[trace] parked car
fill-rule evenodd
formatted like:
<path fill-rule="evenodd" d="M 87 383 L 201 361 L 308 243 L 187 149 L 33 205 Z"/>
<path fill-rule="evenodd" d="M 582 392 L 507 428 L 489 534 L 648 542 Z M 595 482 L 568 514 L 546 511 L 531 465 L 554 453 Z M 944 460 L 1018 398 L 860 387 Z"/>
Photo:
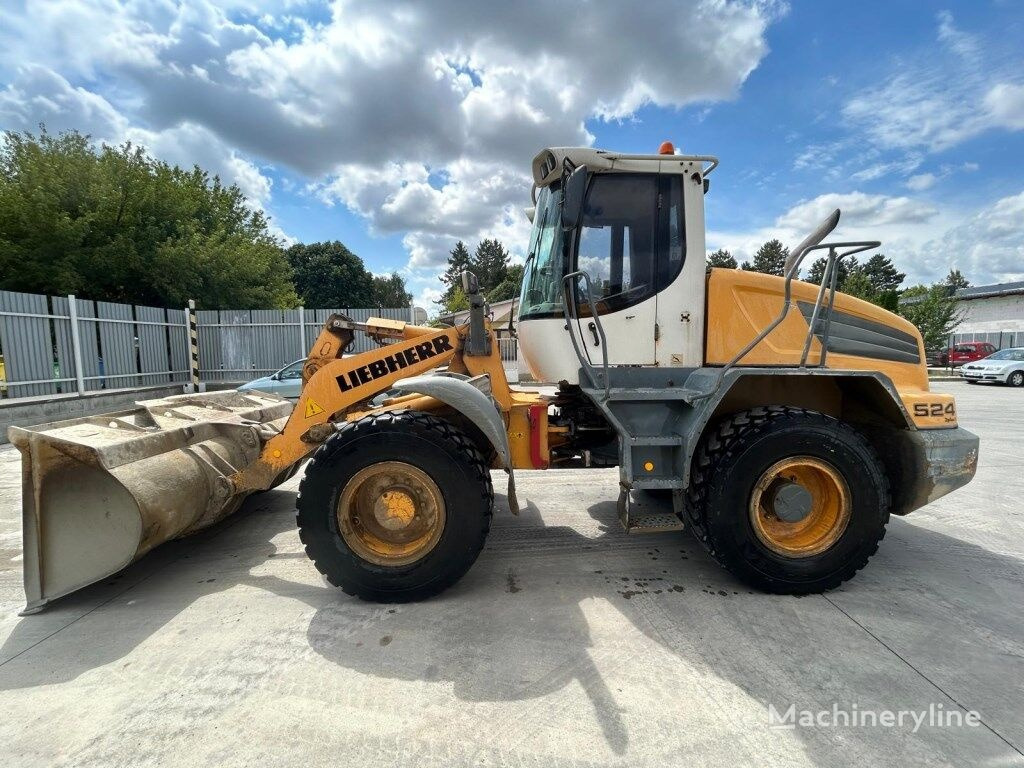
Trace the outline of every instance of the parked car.
<path fill-rule="evenodd" d="M 942 366 L 957 367 L 967 363 L 982 359 L 991 355 L 997 351 L 995 346 L 986 342 L 962 342 L 949 348 L 946 353 L 945 360 L 941 361 Z"/>
<path fill-rule="evenodd" d="M 1008 348 L 999 351 L 981 360 L 965 364 L 960 368 L 960 374 L 968 383 L 989 382 L 1003 383 L 1013 387 L 1024 387 L 1024 348 Z"/>
<path fill-rule="evenodd" d="M 302 369 L 306 359 L 300 359 L 290 364 L 270 375 L 253 380 L 238 387 L 239 391 L 255 390 L 278 394 L 290 400 L 297 400 L 300 395 L 302 384 Z"/>

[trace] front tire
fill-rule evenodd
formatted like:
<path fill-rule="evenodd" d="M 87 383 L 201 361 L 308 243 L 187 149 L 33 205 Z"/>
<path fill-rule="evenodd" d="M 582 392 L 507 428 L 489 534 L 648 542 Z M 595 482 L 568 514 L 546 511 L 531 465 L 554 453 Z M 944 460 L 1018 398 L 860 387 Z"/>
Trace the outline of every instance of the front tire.
<path fill-rule="evenodd" d="M 1014 371 L 1007 377 L 1007 384 L 1012 387 L 1018 388 L 1024 386 L 1024 371 L 1017 370 L 1019 371 Z"/>
<path fill-rule="evenodd" d="M 445 590 L 465 574 L 481 552 L 490 525 L 493 503 L 490 475 L 483 456 L 466 434 L 441 418 L 415 410 L 382 413 L 345 424 L 314 453 L 299 488 L 297 522 L 306 553 L 329 582 L 349 594 L 377 602 L 405 602 L 424 599 Z"/>
<path fill-rule="evenodd" d="M 853 576 L 876 551 L 889 518 L 889 482 L 871 446 L 855 429 L 829 416 L 801 409 L 784 407 L 762 407 L 732 415 L 708 433 L 695 456 L 687 499 L 687 513 L 695 536 L 718 562 L 747 584 L 768 592 L 788 594 L 816 593 L 831 589 Z"/>

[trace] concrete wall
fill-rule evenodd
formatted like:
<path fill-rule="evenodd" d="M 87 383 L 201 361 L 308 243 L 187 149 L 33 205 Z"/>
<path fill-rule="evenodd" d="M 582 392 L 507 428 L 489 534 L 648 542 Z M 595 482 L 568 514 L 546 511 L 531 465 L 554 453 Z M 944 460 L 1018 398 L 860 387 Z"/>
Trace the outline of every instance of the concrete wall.
<path fill-rule="evenodd" d="M 1024 331 L 1024 293 L 1015 295 L 999 296 L 962 301 L 958 302 L 958 307 L 964 314 L 964 318 L 953 333 L 987 333 L 1003 331 Z"/>

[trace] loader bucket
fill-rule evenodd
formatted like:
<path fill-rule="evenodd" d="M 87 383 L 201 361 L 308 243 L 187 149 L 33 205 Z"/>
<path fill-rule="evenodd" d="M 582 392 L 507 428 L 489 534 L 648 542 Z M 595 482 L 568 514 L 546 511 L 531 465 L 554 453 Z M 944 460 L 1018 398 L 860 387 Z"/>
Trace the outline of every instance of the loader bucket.
<path fill-rule="evenodd" d="M 248 492 L 237 493 L 228 477 L 256 461 L 265 442 L 283 429 L 293 405 L 279 396 L 257 392 L 224 391 L 141 401 L 134 408 L 107 414 L 9 430 L 10 440 L 22 453 L 24 582 L 27 604 L 23 613 L 34 613 L 51 601 L 116 573 L 159 544 L 206 528 L 236 511 Z M 295 472 L 296 464 L 275 480 L 275 485 Z"/>

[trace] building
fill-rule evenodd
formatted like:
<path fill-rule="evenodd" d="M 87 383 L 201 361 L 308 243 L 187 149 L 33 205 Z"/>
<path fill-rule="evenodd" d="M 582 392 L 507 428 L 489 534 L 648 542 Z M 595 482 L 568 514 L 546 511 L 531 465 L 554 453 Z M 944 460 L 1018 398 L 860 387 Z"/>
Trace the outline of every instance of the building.
<path fill-rule="evenodd" d="M 955 295 L 962 318 L 951 337 L 951 344 L 969 341 L 983 341 L 993 344 L 997 349 L 1024 346 L 1024 281 L 972 287 L 958 290 Z"/>
<path fill-rule="evenodd" d="M 514 326 L 517 315 L 519 299 L 514 298 L 488 304 L 488 315 L 493 330 L 498 340 L 505 369 L 511 380 L 516 381 L 520 376 L 518 361 L 518 347 L 514 332 Z M 450 325 L 461 325 L 469 321 L 469 309 L 457 312 L 438 315 L 438 322 Z"/>

